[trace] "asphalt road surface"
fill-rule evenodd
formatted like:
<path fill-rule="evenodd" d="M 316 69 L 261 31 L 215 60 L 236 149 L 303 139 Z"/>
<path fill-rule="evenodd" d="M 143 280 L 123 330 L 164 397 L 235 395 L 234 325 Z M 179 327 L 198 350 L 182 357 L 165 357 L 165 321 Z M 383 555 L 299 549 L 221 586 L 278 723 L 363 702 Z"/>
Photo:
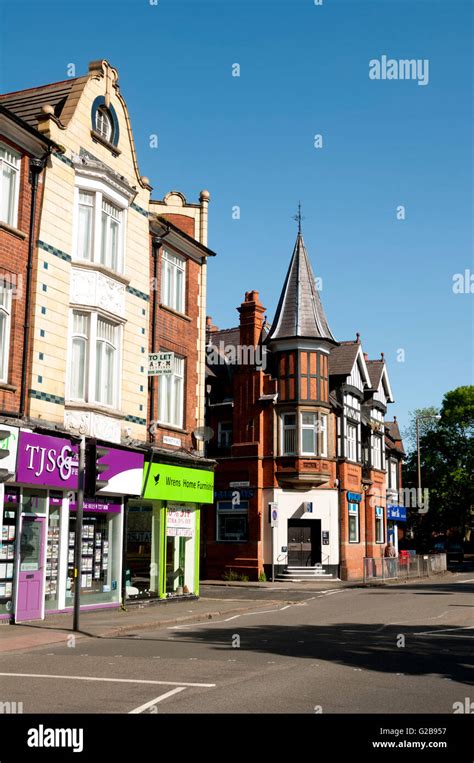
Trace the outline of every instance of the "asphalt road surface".
<path fill-rule="evenodd" d="M 234 598 L 254 601 L 253 611 L 221 620 L 139 631 L 114 637 L 71 640 L 65 634 L 65 643 L 0 655 L 2 698 L 23 703 L 23 713 L 262 713 L 453 713 L 453 704 L 472 697 L 474 637 L 474 572 L 452 574 L 449 580 L 394 585 L 382 588 L 329 589 L 324 592 L 271 592 L 252 594 L 247 590 L 233 589 Z M 273 602 L 271 610 L 261 611 L 262 599 Z M 212 590 L 213 604 L 220 592 Z"/>

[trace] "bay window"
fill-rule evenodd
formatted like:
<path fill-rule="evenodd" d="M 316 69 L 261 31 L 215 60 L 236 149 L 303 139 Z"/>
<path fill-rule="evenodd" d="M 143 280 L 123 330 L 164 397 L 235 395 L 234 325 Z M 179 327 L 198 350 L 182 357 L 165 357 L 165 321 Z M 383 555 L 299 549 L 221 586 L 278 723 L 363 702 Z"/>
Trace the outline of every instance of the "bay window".
<path fill-rule="evenodd" d="M 173 360 L 173 368 L 171 374 L 164 374 L 159 376 L 158 394 L 159 402 L 159 423 L 183 429 L 184 407 L 184 358 L 174 355 Z"/>
<path fill-rule="evenodd" d="M 0 145 L 0 221 L 1 221 L 13 227 L 17 227 L 20 175 L 21 155 L 4 145 Z"/>
<path fill-rule="evenodd" d="M 319 455 L 322 457 L 328 457 L 328 416 L 325 414 L 319 414 Z"/>
<path fill-rule="evenodd" d="M 117 366 L 117 327 L 109 322 L 99 317 L 97 321 L 96 350 L 96 386 L 95 397 L 96 401 L 102 404 L 110 406 L 114 405 L 115 389 L 115 378 Z"/>
<path fill-rule="evenodd" d="M 316 413 L 310 412 L 303 412 L 301 415 L 301 453 L 304 455 L 316 455 L 317 451 L 317 418 Z"/>
<path fill-rule="evenodd" d="M 12 317 L 12 286 L 4 282 L 0 281 L 0 382 L 6 383 L 8 378 L 10 347 L 11 321 Z"/>
<path fill-rule="evenodd" d="M 110 407 L 118 407 L 119 388 L 118 384 L 119 374 L 119 360 L 121 336 L 120 326 L 103 318 L 96 313 L 88 313 L 74 310 L 72 318 L 71 357 L 70 367 L 69 398 L 76 401 L 95 403 Z"/>
<path fill-rule="evenodd" d="M 162 256 L 162 272 L 161 295 L 161 303 L 165 306 L 169 307 L 178 312 L 185 313 L 185 259 L 166 250 L 164 250 Z"/>
<path fill-rule="evenodd" d="M 282 422 L 282 455 L 296 455 L 296 414 L 292 413 L 284 413 L 281 418 Z"/>
<path fill-rule="evenodd" d="M 103 195 L 102 191 L 79 189 L 77 200 L 77 229 L 75 247 L 75 259 L 100 264 L 119 273 L 123 271 L 123 252 L 124 208 L 114 203 Z"/>

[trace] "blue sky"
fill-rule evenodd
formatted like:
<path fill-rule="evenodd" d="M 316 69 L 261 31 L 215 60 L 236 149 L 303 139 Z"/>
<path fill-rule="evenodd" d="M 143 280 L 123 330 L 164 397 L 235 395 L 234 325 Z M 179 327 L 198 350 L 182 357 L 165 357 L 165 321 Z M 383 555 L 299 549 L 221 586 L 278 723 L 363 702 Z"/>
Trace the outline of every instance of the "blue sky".
<path fill-rule="evenodd" d="M 21 37 L 1 34 L 0 89 L 4 92 L 67 78 L 66 65 L 74 62 L 78 75 L 86 72 L 89 60 L 106 58 L 119 69 L 121 89 L 129 107 L 142 175 L 150 177 L 156 199 L 174 188 L 196 202 L 201 188 L 211 191 L 209 246 L 219 254 L 209 265 L 208 311 L 219 328 L 237 324 L 236 308 L 247 290 L 258 289 L 271 321 L 296 237 L 296 225 L 292 218 L 300 199 L 304 216 L 303 233 L 316 275 L 323 279 L 322 301 L 336 339 L 351 339 L 359 330 L 365 350 L 373 359 L 385 352 L 396 403 L 388 412 L 406 424 L 409 409 L 440 404 L 444 391 L 473 382 L 473 294 L 453 294 L 453 274 L 474 271 L 472 252 L 472 3 L 468 0 L 374 0 L 370 2 L 327 0 L 315 7 L 314 0 L 158 0 L 156 7 L 147 0 L 45 0 L 39 2 L 0 0 L 0 30 L 14 28 L 21 11 Z M 369 80 L 369 61 L 384 54 L 393 59 L 429 59 L 429 82 Z M 406 220 L 396 220 L 396 207 L 405 205 Z M 149 135 L 158 134 L 159 148 L 149 148 Z M 323 148 L 314 148 L 314 134 L 323 134 Z M 232 220 L 232 207 L 241 206 L 241 220 Z M 241 77 L 232 77 L 232 64 L 240 63 Z M 405 350 L 405 362 L 397 362 L 397 350 Z"/>

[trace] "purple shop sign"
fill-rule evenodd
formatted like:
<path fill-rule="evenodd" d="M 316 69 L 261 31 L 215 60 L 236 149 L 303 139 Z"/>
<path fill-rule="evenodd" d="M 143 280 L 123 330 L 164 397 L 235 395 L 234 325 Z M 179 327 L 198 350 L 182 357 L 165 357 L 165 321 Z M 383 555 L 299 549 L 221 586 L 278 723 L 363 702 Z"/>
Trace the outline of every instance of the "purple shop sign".
<path fill-rule="evenodd" d="M 99 461 L 100 464 L 108 468 L 101 473 L 101 479 L 107 480 L 108 483 L 106 487 L 99 491 L 100 494 L 119 495 L 140 495 L 142 487 L 143 477 L 144 453 L 135 451 L 130 451 L 113 448 L 107 448 L 107 452 Z"/>
<path fill-rule="evenodd" d="M 120 513 L 122 507 L 120 503 L 115 503 L 110 499 L 97 497 L 92 499 L 85 498 L 84 501 L 83 508 L 84 512 L 109 513 Z M 69 503 L 69 507 L 70 511 L 77 511 L 77 505 L 75 500 Z"/>
<path fill-rule="evenodd" d="M 16 482 L 32 485 L 39 485 L 56 488 L 75 490 L 78 486 L 78 446 L 73 446 L 71 440 L 21 431 L 18 448 L 18 454 Z"/>

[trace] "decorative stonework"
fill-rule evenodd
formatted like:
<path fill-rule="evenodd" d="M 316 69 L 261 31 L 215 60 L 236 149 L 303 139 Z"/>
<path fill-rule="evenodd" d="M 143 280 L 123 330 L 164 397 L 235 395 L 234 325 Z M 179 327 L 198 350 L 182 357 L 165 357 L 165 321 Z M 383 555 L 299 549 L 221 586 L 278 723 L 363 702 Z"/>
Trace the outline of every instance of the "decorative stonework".
<path fill-rule="evenodd" d="M 76 435 L 91 435 L 91 413 L 82 411 L 66 410 L 64 422 L 66 429 Z"/>
<path fill-rule="evenodd" d="M 72 267 L 71 290 L 71 303 L 101 308 L 121 318 L 125 317 L 125 285 L 96 271 L 87 269 Z"/>
<path fill-rule="evenodd" d="M 113 418 L 98 414 L 93 414 L 93 429 L 92 436 L 115 443 L 121 443 L 121 422 L 119 419 Z"/>

